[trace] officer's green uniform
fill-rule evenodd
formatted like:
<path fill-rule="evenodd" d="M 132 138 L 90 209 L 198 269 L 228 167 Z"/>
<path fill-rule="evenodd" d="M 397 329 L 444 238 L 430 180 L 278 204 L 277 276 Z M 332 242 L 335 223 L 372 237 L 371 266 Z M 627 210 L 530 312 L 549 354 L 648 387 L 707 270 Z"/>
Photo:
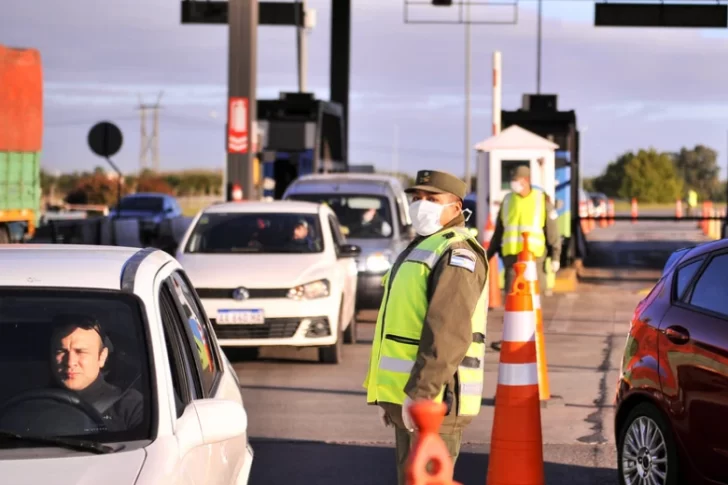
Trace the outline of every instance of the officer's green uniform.
<path fill-rule="evenodd" d="M 505 288 L 506 294 L 510 292 L 515 273 L 513 267 L 523 246 L 522 233 L 529 232 L 529 247 L 536 261 L 541 295 L 547 289 L 547 283 L 544 268 L 547 256 L 553 261 L 560 261 L 561 253 L 561 240 L 558 224 L 558 214 L 544 192 L 533 188 L 527 196 L 511 193 L 505 196 L 499 210 L 498 216 L 495 223 L 495 229 L 488 250 L 488 258 L 497 253 L 501 255 L 506 272 L 505 277 Z M 523 178 L 530 178 L 530 169 L 525 166 L 520 166 L 512 173 L 512 180 Z"/>
<path fill-rule="evenodd" d="M 488 300 L 488 266 L 484 249 L 465 227 L 462 213 L 433 235 L 416 238 L 399 256 L 383 280 L 385 290 L 376 325 L 368 371 L 364 386 L 367 390 L 367 402 L 371 405 L 379 404 L 384 409 L 395 428 L 396 450 L 399 485 L 405 484 L 405 466 L 412 440 L 402 421 L 402 405 L 408 395 L 412 400 L 427 399 L 446 402 L 448 411 L 440 431 L 453 460 L 458 458 L 463 430 L 479 412 L 482 398 L 483 368 Z M 463 199 L 465 195 L 465 184 L 454 176 L 442 172 L 420 171 L 415 185 L 406 192 L 420 190 L 437 193 L 451 193 Z"/>

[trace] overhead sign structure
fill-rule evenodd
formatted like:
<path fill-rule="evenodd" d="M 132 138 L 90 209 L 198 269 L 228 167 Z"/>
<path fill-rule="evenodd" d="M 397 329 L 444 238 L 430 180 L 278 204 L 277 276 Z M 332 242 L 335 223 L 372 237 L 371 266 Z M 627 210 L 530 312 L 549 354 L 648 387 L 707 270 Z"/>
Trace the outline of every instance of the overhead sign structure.
<path fill-rule="evenodd" d="M 667 4 L 663 3 L 657 4 L 631 3 L 595 3 L 595 26 L 630 27 L 660 27 L 705 28 L 728 28 L 728 6 L 717 4 Z"/>
<path fill-rule="evenodd" d="M 248 124 L 249 110 L 249 100 L 245 97 L 231 97 L 229 100 L 228 123 L 228 153 L 237 153 L 244 154 L 248 152 L 249 146 L 249 128 Z"/>

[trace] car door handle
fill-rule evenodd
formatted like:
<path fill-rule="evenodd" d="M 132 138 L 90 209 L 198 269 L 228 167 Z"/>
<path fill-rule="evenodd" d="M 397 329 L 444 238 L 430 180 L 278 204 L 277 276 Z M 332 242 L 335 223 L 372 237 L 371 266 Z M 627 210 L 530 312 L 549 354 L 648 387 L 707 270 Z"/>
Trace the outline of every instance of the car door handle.
<path fill-rule="evenodd" d="M 681 345 L 687 343 L 690 339 L 690 335 L 687 329 L 680 326 L 671 326 L 666 328 L 664 332 L 665 336 L 672 342 L 676 344 Z"/>

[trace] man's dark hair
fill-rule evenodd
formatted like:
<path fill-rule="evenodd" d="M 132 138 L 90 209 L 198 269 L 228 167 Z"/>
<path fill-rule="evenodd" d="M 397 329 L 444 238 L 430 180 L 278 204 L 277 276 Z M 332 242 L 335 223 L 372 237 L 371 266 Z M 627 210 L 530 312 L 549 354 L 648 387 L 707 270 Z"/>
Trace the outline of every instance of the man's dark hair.
<path fill-rule="evenodd" d="M 97 332 L 101 339 L 101 350 L 107 348 L 110 352 L 114 349 L 109 338 L 98 319 L 91 315 L 85 314 L 66 313 L 57 315 L 52 319 L 53 329 L 53 335 L 64 333 L 67 335 L 72 331 L 78 328 L 85 330 L 93 330 Z"/>

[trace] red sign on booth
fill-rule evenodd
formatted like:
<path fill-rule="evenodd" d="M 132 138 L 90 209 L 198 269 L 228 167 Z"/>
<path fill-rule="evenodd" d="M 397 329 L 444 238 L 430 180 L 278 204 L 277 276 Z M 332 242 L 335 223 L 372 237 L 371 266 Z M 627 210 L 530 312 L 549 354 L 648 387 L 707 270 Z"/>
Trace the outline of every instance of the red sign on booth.
<path fill-rule="evenodd" d="M 228 153 L 247 153 L 249 144 L 248 114 L 249 100 L 245 97 L 231 97 L 229 101 L 228 126 Z"/>

